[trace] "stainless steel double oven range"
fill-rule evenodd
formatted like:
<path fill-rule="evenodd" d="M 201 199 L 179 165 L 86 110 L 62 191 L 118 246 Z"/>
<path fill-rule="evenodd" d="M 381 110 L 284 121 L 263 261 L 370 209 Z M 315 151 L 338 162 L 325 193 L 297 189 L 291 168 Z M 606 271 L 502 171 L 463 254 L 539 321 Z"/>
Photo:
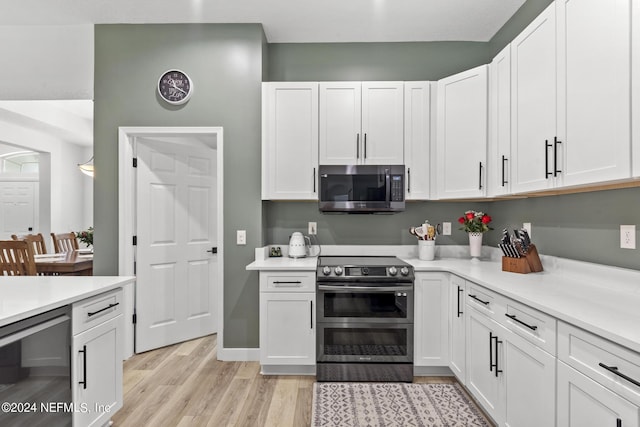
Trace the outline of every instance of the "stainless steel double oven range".
<path fill-rule="evenodd" d="M 414 272 L 412 266 L 394 257 L 368 257 L 322 256 L 318 258 L 317 277 L 317 381 L 382 381 L 413 382 L 413 341 Z"/>

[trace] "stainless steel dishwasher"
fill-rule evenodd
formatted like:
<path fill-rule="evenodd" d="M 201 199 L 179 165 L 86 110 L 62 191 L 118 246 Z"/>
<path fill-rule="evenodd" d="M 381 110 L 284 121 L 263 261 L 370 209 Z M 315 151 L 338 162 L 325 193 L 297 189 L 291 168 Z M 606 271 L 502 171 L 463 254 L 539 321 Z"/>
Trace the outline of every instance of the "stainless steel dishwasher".
<path fill-rule="evenodd" d="M 72 426 L 72 417 L 70 351 L 70 307 L 63 307 L 0 327 L 0 426 Z"/>

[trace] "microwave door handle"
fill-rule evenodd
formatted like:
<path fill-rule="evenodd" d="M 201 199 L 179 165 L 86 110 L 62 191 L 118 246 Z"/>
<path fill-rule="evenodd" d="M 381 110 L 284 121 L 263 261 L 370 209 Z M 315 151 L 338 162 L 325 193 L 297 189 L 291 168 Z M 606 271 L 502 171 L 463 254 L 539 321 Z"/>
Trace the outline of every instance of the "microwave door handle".
<path fill-rule="evenodd" d="M 385 194 L 386 199 L 387 207 L 391 207 L 391 181 L 390 172 L 387 168 L 387 170 L 385 170 L 385 182 L 386 196 Z"/>

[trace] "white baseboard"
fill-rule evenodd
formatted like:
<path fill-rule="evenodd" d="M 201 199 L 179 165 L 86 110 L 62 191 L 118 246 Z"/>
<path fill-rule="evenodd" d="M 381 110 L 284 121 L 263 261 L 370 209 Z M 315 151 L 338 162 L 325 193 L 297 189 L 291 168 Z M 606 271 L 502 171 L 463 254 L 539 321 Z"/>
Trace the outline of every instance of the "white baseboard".
<path fill-rule="evenodd" d="M 219 346 L 217 354 L 217 359 L 223 361 L 260 361 L 260 348 L 220 348 Z"/>

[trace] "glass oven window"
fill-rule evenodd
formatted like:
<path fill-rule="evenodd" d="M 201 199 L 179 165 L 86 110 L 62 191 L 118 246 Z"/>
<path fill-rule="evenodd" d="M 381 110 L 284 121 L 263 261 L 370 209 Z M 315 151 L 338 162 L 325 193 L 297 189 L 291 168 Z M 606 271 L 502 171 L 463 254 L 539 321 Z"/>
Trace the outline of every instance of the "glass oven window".
<path fill-rule="evenodd" d="M 345 202 L 350 201 L 386 201 L 386 176 L 381 174 L 359 174 L 355 175 L 333 174 L 329 174 L 321 179 L 326 180 L 322 188 L 321 201 L 328 201 Z"/>
<path fill-rule="evenodd" d="M 340 292 L 333 293 L 325 292 L 323 296 L 324 306 L 324 318 L 344 317 L 357 318 L 391 318 L 402 319 L 407 318 L 407 296 L 397 296 L 396 292 L 391 291 L 389 292 Z"/>
<path fill-rule="evenodd" d="M 335 328 L 325 327 L 323 331 L 324 335 L 323 352 L 325 356 L 407 356 L 408 348 L 408 330 L 404 328 L 395 329 L 383 328 Z"/>

